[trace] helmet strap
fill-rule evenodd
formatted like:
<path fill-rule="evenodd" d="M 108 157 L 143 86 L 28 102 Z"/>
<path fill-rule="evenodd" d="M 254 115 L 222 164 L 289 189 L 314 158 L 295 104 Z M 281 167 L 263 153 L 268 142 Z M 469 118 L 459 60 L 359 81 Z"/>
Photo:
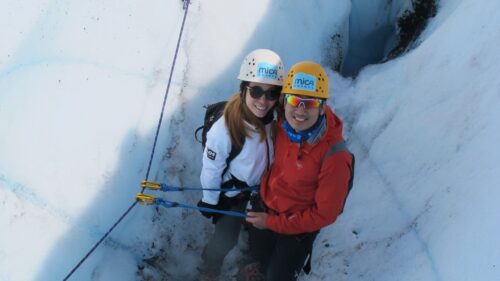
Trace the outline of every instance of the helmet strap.
<path fill-rule="evenodd" d="M 246 100 L 245 96 L 246 96 L 247 87 L 249 83 L 246 81 L 242 81 L 240 84 L 240 98 L 244 104 L 246 101 L 244 100 Z"/>

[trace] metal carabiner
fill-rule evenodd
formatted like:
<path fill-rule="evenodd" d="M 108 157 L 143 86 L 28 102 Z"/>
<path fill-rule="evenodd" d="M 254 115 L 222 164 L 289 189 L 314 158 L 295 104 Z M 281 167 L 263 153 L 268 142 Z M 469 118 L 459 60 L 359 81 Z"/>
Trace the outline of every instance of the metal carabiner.
<path fill-rule="evenodd" d="M 141 182 L 141 187 L 147 189 L 156 190 L 160 190 L 161 188 L 161 183 L 157 182 L 150 181 L 144 180 L 142 181 Z"/>
<path fill-rule="evenodd" d="M 151 205 L 155 204 L 156 198 L 155 196 L 145 194 L 141 193 L 137 193 L 139 194 L 136 194 L 136 200 L 139 204 L 144 205 Z"/>

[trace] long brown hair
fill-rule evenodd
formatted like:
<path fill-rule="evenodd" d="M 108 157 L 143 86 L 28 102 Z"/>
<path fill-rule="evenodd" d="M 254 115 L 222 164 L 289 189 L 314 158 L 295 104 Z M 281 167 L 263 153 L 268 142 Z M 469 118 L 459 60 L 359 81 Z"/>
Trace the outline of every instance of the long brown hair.
<path fill-rule="evenodd" d="M 245 138 L 250 136 L 248 130 L 250 129 L 245 123 L 245 121 L 255 126 L 259 133 L 261 142 L 265 140 L 266 136 L 266 132 L 264 124 L 249 110 L 245 102 L 246 88 L 249 82 L 242 82 L 240 85 L 240 91 L 231 96 L 226 105 L 224 111 L 224 119 L 229 132 L 232 143 L 240 147 L 243 146 Z M 269 110 L 275 110 L 273 108 Z"/>

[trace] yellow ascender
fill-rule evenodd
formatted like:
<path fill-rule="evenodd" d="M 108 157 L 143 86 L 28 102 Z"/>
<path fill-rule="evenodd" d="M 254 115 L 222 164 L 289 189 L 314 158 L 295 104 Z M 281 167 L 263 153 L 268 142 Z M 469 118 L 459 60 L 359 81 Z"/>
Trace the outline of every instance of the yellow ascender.
<path fill-rule="evenodd" d="M 141 187 L 144 188 L 154 190 L 160 190 L 161 188 L 161 183 L 157 182 L 150 181 L 144 180 L 142 181 L 141 182 Z"/>
<path fill-rule="evenodd" d="M 155 203 L 156 197 L 154 196 L 141 193 L 138 193 L 136 196 L 136 200 L 139 204 L 144 205 L 152 205 Z"/>

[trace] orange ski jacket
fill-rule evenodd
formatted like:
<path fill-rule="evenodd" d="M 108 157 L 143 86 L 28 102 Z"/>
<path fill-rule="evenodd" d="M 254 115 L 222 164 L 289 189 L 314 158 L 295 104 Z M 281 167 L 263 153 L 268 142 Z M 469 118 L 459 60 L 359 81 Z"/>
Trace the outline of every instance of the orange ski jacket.
<path fill-rule="evenodd" d="M 306 141 L 299 144 L 291 142 L 282 126 L 283 120 L 279 120 L 279 128 L 275 145 L 275 159 L 271 169 L 262 180 L 260 187 L 260 196 L 269 209 L 266 221 L 266 227 L 275 232 L 286 234 L 297 234 L 317 231 L 334 222 L 342 210 L 348 191 L 348 187 L 351 176 L 352 156 L 349 152 L 343 151 L 336 152 L 324 160 L 323 157 L 332 145 L 342 140 L 342 122 L 328 106 L 326 112 L 326 129 L 321 137 L 314 144 Z"/>

